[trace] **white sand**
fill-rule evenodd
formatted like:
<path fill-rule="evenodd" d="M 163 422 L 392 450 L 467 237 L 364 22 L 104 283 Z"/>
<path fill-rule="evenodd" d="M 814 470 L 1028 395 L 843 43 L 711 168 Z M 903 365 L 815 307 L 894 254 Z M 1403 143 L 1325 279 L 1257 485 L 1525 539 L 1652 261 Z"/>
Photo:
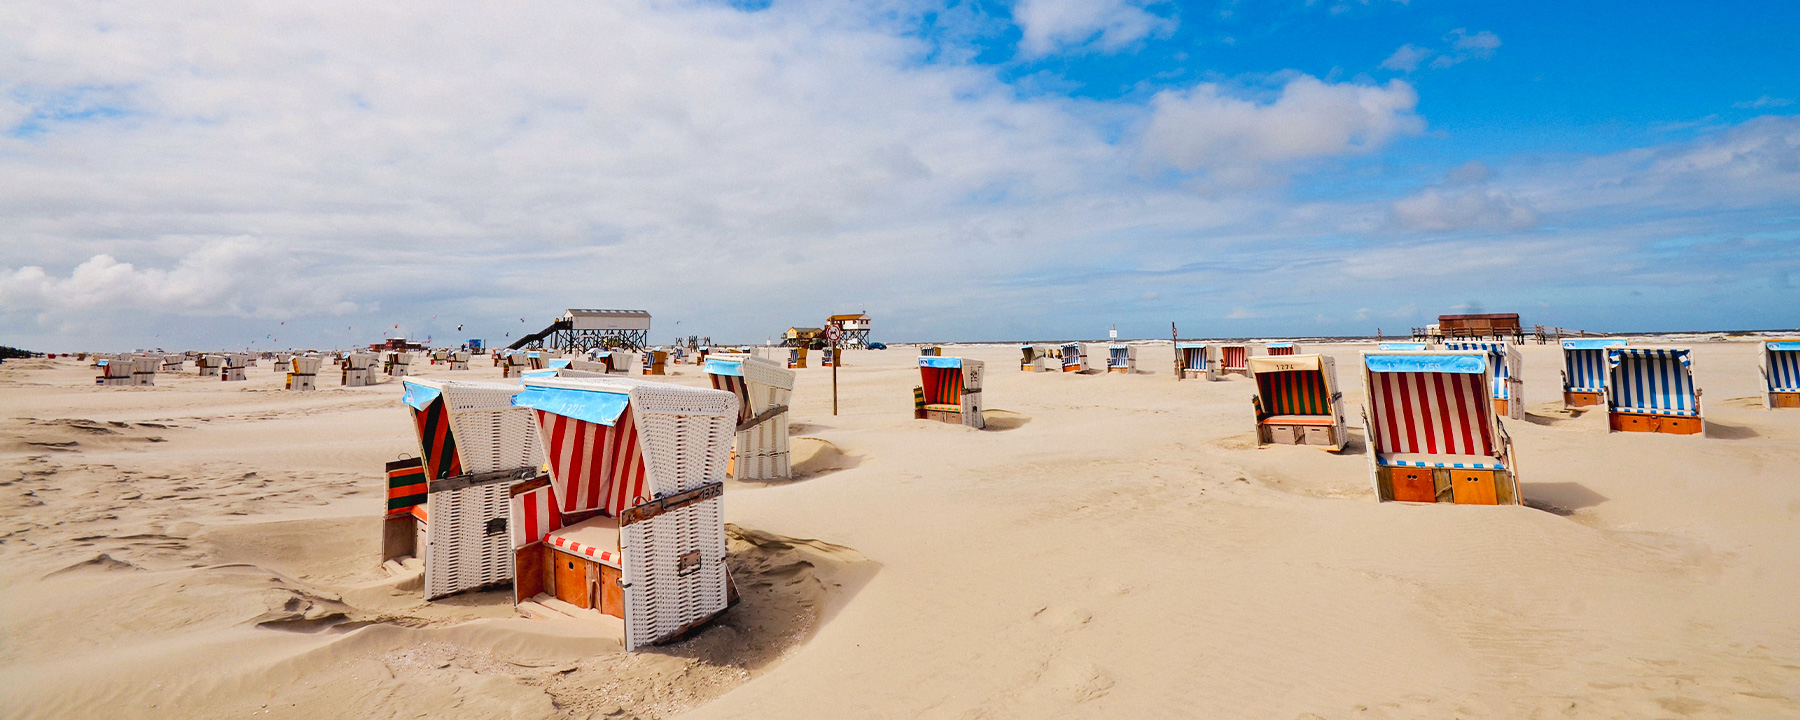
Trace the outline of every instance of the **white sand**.
<path fill-rule="evenodd" d="M 1527 421 L 1509 421 L 1529 508 L 1376 504 L 1357 431 L 1343 455 L 1306 447 L 1254 448 L 1248 379 L 1174 382 L 1168 344 L 1143 348 L 1136 376 L 1018 373 L 1014 346 L 950 346 L 945 352 L 987 360 L 991 431 L 910 420 L 915 357 L 909 349 L 850 353 L 839 417 L 830 416 L 829 369 L 802 370 L 794 412 L 798 481 L 779 485 L 729 484 L 734 566 L 747 600 L 698 637 L 655 652 L 626 656 L 608 633 L 515 618 L 503 591 L 424 604 L 406 578 L 386 578 L 377 565 L 382 466 L 412 442 L 397 383 L 345 390 L 324 374 L 320 393 L 285 393 L 266 362 L 244 384 L 159 375 L 156 389 L 97 388 L 83 363 L 28 361 L 0 364 L 0 519 L 0 706 L 29 717 L 645 717 L 992 718 L 1090 717 L 1431 718 L 1435 717 L 1800 717 L 1800 412 L 1762 410 L 1752 343 L 1694 343 L 1710 437 L 1606 433 L 1604 412 L 1572 417 L 1561 410 L 1555 347 L 1525 346 Z M 1317 346 L 1336 356 L 1354 427 L 1363 401 L 1354 345 Z M 426 374 L 494 378 L 499 371 L 480 362 L 470 374 L 419 366 Z M 677 382 L 704 384 L 693 366 L 678 366 Z"/>

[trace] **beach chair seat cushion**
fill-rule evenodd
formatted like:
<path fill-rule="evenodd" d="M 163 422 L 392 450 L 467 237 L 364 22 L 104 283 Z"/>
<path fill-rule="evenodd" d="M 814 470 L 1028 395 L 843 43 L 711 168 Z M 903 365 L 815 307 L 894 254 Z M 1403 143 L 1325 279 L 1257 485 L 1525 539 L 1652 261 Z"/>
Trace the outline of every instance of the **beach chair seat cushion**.
<path fill-rule="evenodd" d="M 1505 469 L 1505 465 L 1493 457 L 1473 455 L 1458 455 L 1403 453 L 1379 453 L 1377 457 L 1378 464 L 1384 467 L 1449 468 L 1460 469 L 1491 469 L 1496 470 Z"/>
<path fill-rule="evenodd" d="M 923 409 L 934 411 L 961 412 L 961 405 L 957 404 L 926 404 Z"/>
<path fill-rule="evenodd" d="M 617 518 L 598 516 L 585 521 L 550 532 L 545 539 L 549 545 L 559 550 L 586 558 L 617 568 L 621 566 L 622 558 L 619 541 L 620 531 Z"/>
<path fill-rule="evenodd" d="M 427 522 L 429 517 L 426 504 L 417 504 L 410 507 L 410 513 L 418 522 Z"/>
<path fill-rule="evenodd" d="M 1335 416 L 1331 415 L 1273 415 L 1260 420 L 1260 424 L 1279 425 L 1308 425 L 1331 426 L 1337 423 Z"/>

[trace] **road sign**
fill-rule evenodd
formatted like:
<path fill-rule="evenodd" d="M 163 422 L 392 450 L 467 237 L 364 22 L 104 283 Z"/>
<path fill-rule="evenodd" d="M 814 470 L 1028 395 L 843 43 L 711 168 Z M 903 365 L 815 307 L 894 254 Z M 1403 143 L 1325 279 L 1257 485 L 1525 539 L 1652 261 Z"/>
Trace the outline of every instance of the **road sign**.
<path fill-rule="evenodd" d="M 840 341 L 842 334 L 841 327 L 835 324 L 830 324 L 825 329 L 826 339 L 834 345 Z"/>

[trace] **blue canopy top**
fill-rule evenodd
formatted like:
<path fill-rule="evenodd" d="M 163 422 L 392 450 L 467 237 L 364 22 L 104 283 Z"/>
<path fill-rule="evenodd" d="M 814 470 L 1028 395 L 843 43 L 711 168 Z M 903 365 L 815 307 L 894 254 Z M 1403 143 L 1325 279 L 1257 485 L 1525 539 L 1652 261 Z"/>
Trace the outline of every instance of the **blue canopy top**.
<path fill-rule="evenodd" d="M 558 369 L 571 367 L 571 359 L 553 359 L 548 362 L 548 367 L 552 369 Z"/>
<path fill-rule="evenodd" d="M 403 402 L 416 410 L 423 411 L 432 402 L 441 396 L 441 391 L 436 388 L 420 385 L 407 381 L 403 381 L 404 392 Z"/>
<path fill-rule="evenodd" d="M 1198 349 L 1205 348 L 1206 344 L 1183 343 L 1185 344 L 1177 344 L 1177 349 Z"/>
<path fill-rule="evenodd" d="M 1394 343 L 1378 343 L 1378 349 L 1385 351 L 1424 351 L 1429 349 L 1428 343 L 1402 342 Z"/>
<path fill-rule="evenodd" d="M 738 360 L 708 358 L 704 365 L 704 372 L 708 374 L 743 377 L 743 366 L 742 361 Z"/>
<path fill-rule="evenodd" d="M 521 377 L 559 377 L 558 369 L 554 368 L 548 368 L 546 369 L 528 370 L 523 372 Z"/>
<path fill-rule="evenodd" d="M 923 356 L 919 358 L 919 366 L 922 368 L 962 368 L 962 359 L 957 357 Z"/>
<path fill-rule="evenodd" d="M 1680 361 L 1684 366 L 1692 366 L 1691 350 L 1687 348 L 1629 348 L 1619 347 L 1608 349 L 1607 354 L 1609 367 L 1617 367 L 1626 357 L 1639 358 L 1650 358 L 1673 359 Z"/>
<path fill-rule="evenodd" d="M 1575 339 L 1573 340 L 1564 340 L 1561 346 L 1565 349 L 1590 350 L 1599 350 L 1616 347 L 1623 347 L 1627 345 L 1627 341 L 1623 339 Z"/>
<path fill-rule="evenodd" d="M 1767 350 L 1780 351 L 1800 351 L 1800 341 L 1770 341 L 1766 343 Z"/>
<path fill-rule="evenodd" d="M 1480 353 L 1381 354 L 1371 353 L 1365 355 L 1365 365 L 1371 372 L 1425 372 L 1471 374 L 1481 374 L 1487 371 L 1487 355 Z"/>
<path fill-rule="evenodd" d="M 1294 347 L 1294 342 L 1271 342 L 1266 344 L 1266 348 L 1290 348 Z"/>
<path fill-rule="evenodd" d="M 607 390 L 580 390 L 527 385 L 525 390 L 512 398 L 512 405 L 540 410 L 577 420 L 610 426 L 614 425 L 629 403 L 629 394 Z"/>

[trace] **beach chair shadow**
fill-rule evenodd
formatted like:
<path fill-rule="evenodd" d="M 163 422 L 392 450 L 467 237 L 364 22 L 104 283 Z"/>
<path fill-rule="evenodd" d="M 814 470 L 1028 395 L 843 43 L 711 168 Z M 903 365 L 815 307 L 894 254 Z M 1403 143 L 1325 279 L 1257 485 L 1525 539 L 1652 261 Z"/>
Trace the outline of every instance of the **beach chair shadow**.
<path fill-rule="evenodd" d="M 1521 490 L 1526 506 L 1560 516 L 1569 517 L 1576 511 L 1606 502 L 1609 498 L 1598 493 L 1579 483 L 1571 482 L 1558 482 L 1554 483 L 1521 483 Z"/>
<path fill-rule="evenodd" d="M 1761 436 L 1754 429 L 1744 426 L 1727 424 L 1707 419 L 1704 423 L 1704 436 L 1709 438 L 1735 440 L 1749 439 Z"/>

